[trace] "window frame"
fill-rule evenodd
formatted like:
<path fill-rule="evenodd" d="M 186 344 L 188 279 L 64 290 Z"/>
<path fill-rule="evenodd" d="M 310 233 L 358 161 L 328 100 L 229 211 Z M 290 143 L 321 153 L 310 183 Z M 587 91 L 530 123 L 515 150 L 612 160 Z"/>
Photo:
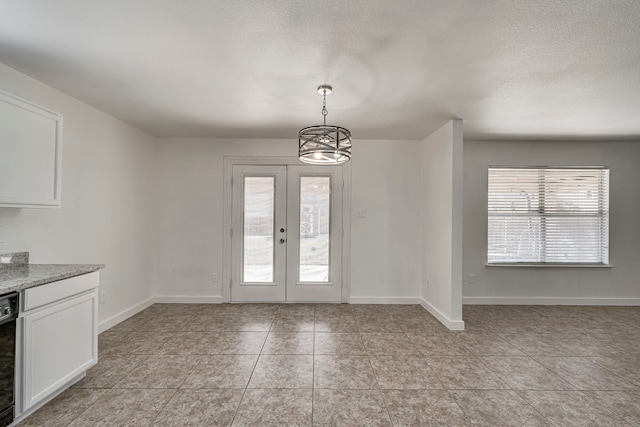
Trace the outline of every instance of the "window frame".
<path fill-rule="evenodd" d="M 612 267 L 610 260 L 611 253 L 610 248 L 610 168 L 606 166 L 527 166 L 489 165 L 487 171 L 487 204 L 486 211 L 487 215 L 486 224 L 486 267 L 565 267 L 608 268 Z M 607 251 L 605 256 L 600 255 L 601 262 L 579 261 L 558 262 L 552 261 L 490 261 L 490 236 L 489 225 L 492 216 L 508 216 L 507 211 L 492 215 L 490 204 L 489 182 L 491 171 L 496 169 L 512 169 L 535 170 L 540 171 L 542 180 L 545 176 L 543 170 L 558 170 L 562 171 L 579 170 L 606 170 L 606 174 L 599 178 L 606 180 L 603 190 L 598 192 L 599 208 L 596 217 L 606 221 L 606 231 L 604 236 L 600 235 L 599 249 Z M 544 188 L 540 181 L 538 185 L 539 218 L 545 223 L 547 218 L 557 217 L 558 213 L 546 215 L 545 196 L 548 192 Z M 541 227 L 545 234 L 540 238 L 546 247 L 547 234 L 546 225 Z M 534 215 L 522 215 L 523 218 L 535 218 Z M 607 200 L 603 207 L 603 199 Z M 575 215 L 576 219 L 583 215 Z M 605 238 L 607 243 L 602 244 Z M 547 249 L 542 249 L 545 254 Z"/>

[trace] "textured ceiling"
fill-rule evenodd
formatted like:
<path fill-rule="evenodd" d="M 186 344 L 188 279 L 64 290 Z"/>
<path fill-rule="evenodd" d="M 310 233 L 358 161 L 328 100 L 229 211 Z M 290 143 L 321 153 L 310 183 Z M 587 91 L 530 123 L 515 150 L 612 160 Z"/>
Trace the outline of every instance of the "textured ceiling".
<path fill-rule="evenodd" d="M 321 97 L 314 89 L 325 82 L 335 87 L 328 99 L 328 123 L 348 127 L 357 139 L 422 139 L 451 118 L 464 118 L 466 138 L 491 138 L 638 139 L 640 135 L 640 1 L 636 0 L 349 0 L 337 1 L 283 0 L 261 1 L 239 0 L 0 0 L 0 61 L 157 136 L 294 138 L 299 128 L 321 122 Z"/>

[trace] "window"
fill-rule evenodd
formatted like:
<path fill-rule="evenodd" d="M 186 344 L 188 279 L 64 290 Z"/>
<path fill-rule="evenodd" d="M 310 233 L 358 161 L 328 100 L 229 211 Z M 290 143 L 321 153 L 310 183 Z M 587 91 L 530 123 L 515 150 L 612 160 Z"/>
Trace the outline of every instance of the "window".
<path fill-rule="evenodd" d="M 609 226 L 609 170 L 605 168 L 488 168 L 488 264 L 522 263 L 533 264 L 609 264 L 608 230 Z"/>

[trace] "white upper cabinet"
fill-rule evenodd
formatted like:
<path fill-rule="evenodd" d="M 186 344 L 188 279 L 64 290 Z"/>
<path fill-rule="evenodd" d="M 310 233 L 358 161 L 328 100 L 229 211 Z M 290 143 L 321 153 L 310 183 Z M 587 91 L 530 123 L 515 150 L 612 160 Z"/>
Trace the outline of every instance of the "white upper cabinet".
<path fill-rule="evenodd" d="M 61 165 L 63 116 L 0 90 L 0 207 L 10 207 L 55 208 L 61 206 Z"/>

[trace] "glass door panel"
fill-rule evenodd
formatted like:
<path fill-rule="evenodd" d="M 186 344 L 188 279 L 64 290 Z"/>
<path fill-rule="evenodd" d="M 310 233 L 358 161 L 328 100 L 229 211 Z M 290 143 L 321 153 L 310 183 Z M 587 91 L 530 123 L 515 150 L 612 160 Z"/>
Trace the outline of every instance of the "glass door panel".
<path fill-rule="evenodd" d="M 329 282 L 331 226 L 330 227 L 331 203 L 331 178 L 324 176 L 317 177 L 300 177 L 300 237 L 299 260 L 298 265 L 299 269 L 298 282 Z"/>
<path fill-rule="evenodd" d="M 272 283 L 274 275 L 274 249 L 275 191 L 275 177 L 256 177 L 244 176 L 244 197 L 243 246 L 243 283 Z"/>

